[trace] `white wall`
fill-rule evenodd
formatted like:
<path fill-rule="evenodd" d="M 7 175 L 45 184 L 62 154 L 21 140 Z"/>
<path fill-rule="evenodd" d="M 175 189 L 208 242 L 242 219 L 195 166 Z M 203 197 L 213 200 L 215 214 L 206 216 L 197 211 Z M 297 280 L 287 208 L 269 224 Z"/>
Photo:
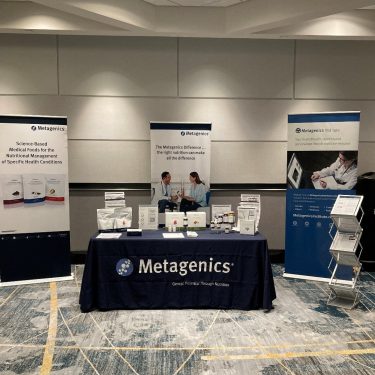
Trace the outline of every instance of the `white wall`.
<path fill-rule="evenodd" d="M 213 123 L 212 140 L 212 183 L 285 183 L 287 124 L 287 113 L 361 110 L 359 173 L 375 169 L 375 73 L 375 41 L 307 41 L 275 40 L 146 38 L 25 35 L 0 35 L 0 114 L 68 115 L 69 154 L 70 182 L 101 182 L 146 183 L 150 181 L 149 121 L 207 121 Z M 265 215 L 264 232 L 270 239 L 270 248 L 284 248 L 284 230 L 274 230 L 274 215 Z M 265 203 L 271 207 L 277 202 L 279 221 L 283 222 L 284 195 L 263 192 Z M 81 223 L 72 217 L 73 250 L 85 247 L 86 235 L 78 235 Z M 231 198 L 224 194 L 214 193 L 214 200 L 237 199 L 238 192 L 232 192 Z M 83 195 L 76 195 L 73 202 L 87 209 Z"/>

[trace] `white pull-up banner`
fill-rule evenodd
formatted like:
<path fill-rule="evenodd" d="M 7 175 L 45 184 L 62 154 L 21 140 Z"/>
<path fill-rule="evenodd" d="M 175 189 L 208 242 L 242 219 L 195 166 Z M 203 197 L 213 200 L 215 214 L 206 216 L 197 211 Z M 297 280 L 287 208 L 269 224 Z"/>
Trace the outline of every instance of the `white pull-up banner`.
<path fill-rule="evenodd" d="M 197 172 L 202 183 L 199 189 L 209 192 L 210 180 L 211 130 L 211 123 L 150 122 L 151 142 L 151 175 L 152 201 L 154 205 L 157 205 L 164 192 L 160 186 L 163 172 L 169 172 L 171 177 L 170 188 L 170 194 L 177 196 L 183 192 L 186 195 L 192 195 L 191 186 L 192 186 L 188 176 L 192 172 Z M 206 206 L 208 202 L 201 202 L 201 205 Z"/>
<path fill-rule="evenodd" d="M 70 276 L 69 205 L 67 117 L 21 116 L 0 116 L 0 241 L 1 245 L 0 256 L 0 268 L 1 284 L 18 281 Z"/>

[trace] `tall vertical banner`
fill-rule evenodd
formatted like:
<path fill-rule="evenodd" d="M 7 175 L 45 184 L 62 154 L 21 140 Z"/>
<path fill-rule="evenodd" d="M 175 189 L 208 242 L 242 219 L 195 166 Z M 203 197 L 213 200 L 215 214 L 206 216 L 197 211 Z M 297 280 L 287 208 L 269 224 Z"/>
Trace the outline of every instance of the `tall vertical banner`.
<path fill-rule="evenodd" d="M 209 191 L 210 181 L 211 134 L 211 123 L 192 123 L 150 122 L 151 142 L 151 178 L 152 196 L 157 189 L 161 181 L 161 174 L 165 171 L 169 172 L 171 176 L 171 189 L 173 195 L 180 193 L 184 189 L 185 195 L 189 195 L 190 184 L 188 175 L 192 172 L 198 172 L 200 179 L 204 182 L 206 191 Z"/>
<path fill-rule="evenodd" d="M 68 160 L 67 117 L 21 116 L 0 116 L 0 273 L 1 281 L 0 286 L 23 281 L 34 282 L 39 279 L 66 278 L 71 274 L 70 261 Z"/>
<path fill-rule="evenodd" d="M 331 224 L 330 213 L 338 194 L 354 195 L 357 181 L 357 173 L 360 112 L 333 112 L 331 113 L 292 114 L 288 118 L 287 186 L 286 209 L 285 276 L 310 279 L 315 279 L 327 281 L 331 275 L 328 268 L 331 257 L 329 251 L 332 240 L 329 234 Z"/>

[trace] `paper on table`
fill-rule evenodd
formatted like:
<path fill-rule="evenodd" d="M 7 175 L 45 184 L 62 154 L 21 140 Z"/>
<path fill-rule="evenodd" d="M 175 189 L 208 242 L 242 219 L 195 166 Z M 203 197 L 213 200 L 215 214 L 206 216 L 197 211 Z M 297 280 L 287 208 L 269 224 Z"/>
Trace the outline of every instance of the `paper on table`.
<path fill-rule="evenodd" d="M 121 237 L 121 233 L 101 233 L 95 238 L 100 239 L 117 239 Z"/>
<path fill-rule="evenodd" d="M 163 237 L 168 239 L 183 238 L 184 238 L 184 237 L 183 233 L 163 233 Z"/>

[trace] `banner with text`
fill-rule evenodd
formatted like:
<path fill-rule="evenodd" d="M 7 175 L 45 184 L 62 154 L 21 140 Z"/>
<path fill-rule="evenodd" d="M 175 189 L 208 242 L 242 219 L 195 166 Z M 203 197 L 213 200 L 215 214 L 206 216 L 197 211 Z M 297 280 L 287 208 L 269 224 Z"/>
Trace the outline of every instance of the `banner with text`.
<path fill-rule="evenodd" d="M 331 275 L 328 268 L 331 257 L 329 250 L 332 240 L 329 234 L 331 224 L 330 213 L 338 194 L 354 194 L 357 181 L 357 170 L 360 112 L 333 112 L 328 113 L 294 114 L 288 116 L 287 188 L 286 207 L 285 276 L 328 279 Z"/>
<path fill-rule="evenodd" d="M 183 193 L 186 196 L 192 195 L 191 182 L 189 176 L 191 172 L 197 172 L 199 178 L 203 183 L 200 187 L 202 191 L 208 192 L 210 184 L 210 166 L 211 144 L 211 123 L 181 123 L 159 122 L 150 122 L 151 140 L 151 193 L 152 203 L 156 205 L 166 195 L 170 195 L 173 197 L 179 196 Z M 168 171 L 171 177 L 169 191 L 167 193 L 163 187 L 161 174 Z"/>
<path fill-rule="evenodd" d="M 65 276 L 70 274 L 69 208 L 67 117 L 21 116 L 0 116 L 0 234 L 3 246 L 0 252 L 1 266 L 0 273 L 2 282 Z"/>

